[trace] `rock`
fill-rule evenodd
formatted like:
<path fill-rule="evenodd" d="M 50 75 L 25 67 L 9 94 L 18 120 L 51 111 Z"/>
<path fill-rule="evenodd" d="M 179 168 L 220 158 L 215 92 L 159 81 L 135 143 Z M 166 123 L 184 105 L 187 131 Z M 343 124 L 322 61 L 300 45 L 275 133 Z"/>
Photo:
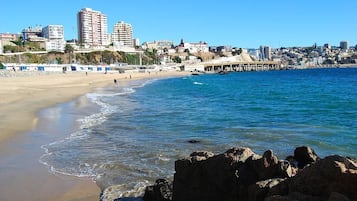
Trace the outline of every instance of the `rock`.
<path fill-rule="evenodd" d="M 323 201 L 344 201 L 357 200 L 357 162 L 353 159 L 348 158 L 335 155 L 320 159 L 310 147 L 299 147 L 295 149 L 294 157 L 289 157 L 289 160 L 279 160 L 270 149 L 264 153 L 261 157 L 248 148 L 241 147 L 237 147 L 228 150 L 222 154 L 215 155 L 211 152 L 193 152 L 189 157 L 175 161 L 175 171 L 173 184 L 163 179 L 157 180 L 155 184 L 146 188 L 144 197 L 144 201 L 216 201 L 220 200 L 229 201 Z M 295 168 L 290 164 L 296 164 L 295 159 L 300 169 Z M 108 191 L 113 191 L 113 188 L 108 188 Z"/>
<path fill-rule="evenodd" d="M 149 186 L 145 189 L 145 193 L 143 199 L 145 201 L 171 201 L 172 199 L 172 192 L 173 186 L 172 188 L 172 183 L 169 183 L 167 180 L 163 179 L 158 179 L 153 186 Z"/>
<path fill-rule="evenodd" d="M 248 200 L 251 201 L 264 201 L 264 199 L 271 188 L 275 186 L 281 182 L 285 180 L 286 179 L 276 178 L 274 179 L 270 179 L 262 181 L 256 182 L 256 183 L 249 186 L 248 189 Z"/>
<path fill-rule="evenodd" d="M 350 199 L 349 199 L 344 195 L 336 192 L 332 192 L 329 197 L 327 201 L 350 201 Z"/>
<path fill-rule="evenodd" d="M 249 158 L 255 155 L 257 156 L 250 148 L 240 147 L 235 147 L 228 150 L 224 153 L 224 155 L 226 158 L 230 158 L 232 161 L 232 163 L 243 163 Z"/>
<path fill-rule="evenodd" d="M 197 201 L 218 200 L 230 200 L 239 197 L 240 190 L 240 186 L 238 182 L 237 169 L 240 165 L 243 165 L 246 160 L 254 154 L 249 148 L 237 147 L 239 148 L 233 148 L 222 154 L 211 156 L 210 152 L 195 152 L 189 156 L 190 158 L 179 160 L 175 162 L 175 169 L 174 182 L 173 201 L 188 201 L 193 200 Z"/>
<path fill-rule="evenodd" d="M 357 163 L 353 160 L 337 155 L 333 155 L 319 160 L 312 165 L 301 170 L 296 176 L 289 179 L 289 192 L 298 192 L 309 195 L 316 196 L 322 196 L 326 200 L 331 193 L 336 192 L 340 193 L 344 195 L 353 200 L 357 200 L 357 194 L 356 190 L 357 184 Z"/>
<path fill-rule="evenodd" d="M 296 175 L 298 171 L 297 168 L 296 168 L 292 166 L 291 165 L 288 161 L 284 160 L 280 160 L 279 162 L 278 160 L 278 176 L 282 178 L 295 176 Z"/>
<path fill-rule="evenodd" d="M 300 147 L 297 147 L 294 152 L 294 157 L 298 164 L 298 168 L 303 169 L 305 166 L 317 161 L 319 158 L 312 148 L 304 146 Z"/>
<path fill-rule="evenodd" d="M 298 192 L 291 192 L 288 196 L 289 201 L 324 201 L 324 199 L 323 199 L 318 196 L 309 195 Z"/>
<path fill-rule="evenodd" d="M 295 156 L 290 156 L 292 155 L 288 156 L 287 156 L 285 160 L 289 162 L 292 167 L 297 168 L 298 167 L 297 162 L 294 157 Z"/>
<path fill-rule="evenodd" d="M 211 152 L 194 152 L 190 154 L 191 160 L 192 162 L 196 162 L 206 160 L 209 158 L 214 156 L 215 155 Z"/>
<path fill-rule="evenodd" d="M 290 177 L 296 174 L 296 170 L 292 167 L 291 167 L 289 162 L 285 161 L 279 161 L 277 157 L 273 153 L 270 149 L 263 154 L 263 157 L 250 157 L 243 166 L 240 167 L 239 171 L 239 175 L 245 185 L 250 185 L 256 182 L 273 178 L 283 178 Z"/>
<path fill-rule="evenodd" d="M 194 139 L 186 141 L 189 143 L 195 144 L 196 143 L 200 143 L 200 141 L 199 140 L 195 140 Z"/>
<path fill-rule="evenodd" d="M 272 150 L 269 150 L 264 152 L 263 157 L 259 160 L 259 164 L 257 167 L 256 172 L 259 176 L 259 180 L 266 180 L 266 179 L 278 177 L 278 158 L 274 155 Z"/>
<path fill-rule="evenodd" d="M 263 200 L 266 201 L 291 201 L 287 196 L 275 195 L 267 197 Z"/>
<path fill-rule="evenodd" d="M 100 201 L 142 201 L 143 189 L 136 189 L 139 190 L 135 192 L 131 191 L 126 191 L 129 187 L 131 185 L 125 184 L 118 184 L 120 185 L 116 185 L 110 186 L 105 189 L 101 192 Z M 145 188 L 144 184 L 142 187 Z"/>

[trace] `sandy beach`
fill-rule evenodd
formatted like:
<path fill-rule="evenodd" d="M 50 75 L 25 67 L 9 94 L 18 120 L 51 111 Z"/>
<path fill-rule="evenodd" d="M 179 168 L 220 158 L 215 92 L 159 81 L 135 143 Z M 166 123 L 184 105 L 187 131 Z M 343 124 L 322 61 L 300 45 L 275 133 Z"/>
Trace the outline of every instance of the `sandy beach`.
<path fill-rule="evenodd" d="M 39 139 L 47 136 L 30 136 L 29 132 L 38 126 L 38 112 L 43 109 L 48 108 L 57 104 L 72 100 L 82 95 L 102 87 L 113 85 L 115 79 L 119 82 L 124 82 L 137 79 L 145 79 L 165 77 L 184 76 L 190 74 L 187 72 L 162 71 L 157 73 L 125 73 L 121 74 L 117 73 L 89 73 L 87 75 L 83 72 L 55 73 L 49 74 L 29 72 L 13 72 L 10 77 L 0 77 L 0 127 L 1 131 L 0 138 L 0 182 L 0 200 L 6 201 L 17 200 L 38 201 L 99 200 L 100 189 L 90 180 L 86 178 L 79 178 L 60 175 L 54 175 L 48 172 L 47 168 L 38 162 L 39 158 L 43 151 L 40 147 L 41 143 Z"/>

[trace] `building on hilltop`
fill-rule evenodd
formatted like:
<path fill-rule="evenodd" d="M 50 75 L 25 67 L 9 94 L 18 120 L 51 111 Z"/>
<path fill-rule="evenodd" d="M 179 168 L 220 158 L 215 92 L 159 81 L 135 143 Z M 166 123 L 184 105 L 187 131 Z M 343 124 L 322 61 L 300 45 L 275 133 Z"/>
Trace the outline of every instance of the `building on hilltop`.
<path fill-rule="evenodd" d="M 22 38 L 24 41 L 28 41 L 41 42 L 45 41 L 42 34 L 42 26 L 39 25 L 35 27 L 29 27 L 22 30 Z"/>
<path fill-rule="evenodd" d="M 178 52 L 183 52 L 187 51 L 191 53 L 205 53 L 209 52 L 209 48 L 207 43 L 201 41 L 197 43 L 186 43 L 182 38 L 181 41 L 177 48 L 178 48 Z"/>
<path fill-rule="evenodd" d="M 128 47 L 134 47 L 133 38 L 133 32 L 132 25 L 124 22 L 123 21 L 117 22 L 114 26 L 112 37 L 113 44 L 114 42 L 118 42 L 121 45 Z"/>
<path fill-rule="evenodd" d="M 65 46 L 64 33 L 63 25 L 48 25 L 42 29 L 42 33 L 43 37 L 47 39 L 46 44 L 46 50 L 49 51 L 64 51 Z"/>
<path fill-rule="evenodd" d="M 83 9 L 79 11 L 77 16 L 78 30 L 78 37 L 79 41 L 82 45 L 94 47 L 97 46 L 104 46 L 108 45 L 108 35 L 107 20 L 107 16 L 99 11 L 92 10 L 91 8 L 83 8 Z"/>
<path fill-rule="evenodd" d="M 349 49 L 349 45 L 348 41 L 341 41 L 340 44 L 340 48 L 343 50 L 348 50 Z"/>
<path fill-rule="evenodd" d="M 160 41 L 146 42 L 142 44 L 142 48 L 145 49 L 153 49 L 160 50 L 169 49 L 173 49 L 174 47 L 174 42 L 172 41 L 162 40 Z"/>
<path fill-rule="evenodd" d="M 267 46 L 260 46 L 261 59 L 264 60 L 271 60 L 272 58 L 272 52 L 271 47 Z"/>
<path fill-rule="evenodd" d="M 0 40 L 2 44 L 2 46 L 8 45 L 13 46 L 15 46 L 15 44 L 10 41 L 15 41 L 19 39 L 20 38 L 20 34 L 5 33 L 1 33 L 0 36 Z"/>
<path fill-rule="evenodd" d="M 325 43 L 323 47 L 323 49 L 325 49 L 326 51 L 326 49 L 330 50 L 331 49 L 331 45 L 329 43 Z"/>

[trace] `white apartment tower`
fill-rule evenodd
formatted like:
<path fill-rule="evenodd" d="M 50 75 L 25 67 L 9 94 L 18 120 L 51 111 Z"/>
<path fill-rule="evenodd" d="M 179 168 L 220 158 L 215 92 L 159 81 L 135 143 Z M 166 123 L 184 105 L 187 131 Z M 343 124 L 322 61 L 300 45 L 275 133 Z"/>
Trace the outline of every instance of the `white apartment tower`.
<path fill-rule="evenodd" d="M 49 51 L 64 51 L 65 45 L 64 32 L 63 25 L 48 25 L 42 29 L 42 36 L 47 39 L 46 42 L 46 50 Z"/>
<path fill-rule="evenodd" d="M 92 10 L 91 8 L 84 8 L 78 12 L 78 38 L 80 43 L 84 45 L 95 46 L 103 46 L 108 45 L 108 33 L 107 20 L 107 16 L 99 11 Z"/>
<path fill-rule="evenodd" d="M 113 42 L 118 42 L 123 45 L 129 47 L 134 47 L 133 40 L 133 34 L 132 25 L 124 22 L 123 21 L 119 21 L 121 22 L 117 22 L 114 26 L 113 37 Z"/>
<path fill-rule="evenodd" d="M 271 47 L 267 46 L 260 46 L 261 58 L 261 59 L 266 60 L 271 60 L 272 56 L 272 52 Z"/>

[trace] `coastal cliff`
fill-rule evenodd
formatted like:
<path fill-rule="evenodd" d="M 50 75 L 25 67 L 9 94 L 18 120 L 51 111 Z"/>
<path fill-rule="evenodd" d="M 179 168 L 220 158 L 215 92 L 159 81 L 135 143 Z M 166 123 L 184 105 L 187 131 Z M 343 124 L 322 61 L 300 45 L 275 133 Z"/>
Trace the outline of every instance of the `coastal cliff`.
<path fill-rule="evenodd" d="M 210 152 L 194 152 L 188 158 L 180 159 L 175 162 L 175 173 L 173 183 L 163 179 L 158 179 L 155 184 L 146 188 L 143 201 L 212 201 L 220 200 L 253 201 L 282 201 L 303 200 L 320 201 L 325 200 L 332 201 L 357 200 L 357 194 L 356 190 L 357 182 L 357 163 L 355 159 L 334 155 L 328 156 L 322 159 L 319 158 L 312 148 L 303 146 L 295 149 L 294 155 L 286 158 L 286 160 L 279 160 L 270 149 L 261 156 L 255 153 L 250 148 L 238 147 L 230 149 L 224 153 L 216 155 Z M 102 200 L 106 200 L 107 195 L 103 194 Z"/>

